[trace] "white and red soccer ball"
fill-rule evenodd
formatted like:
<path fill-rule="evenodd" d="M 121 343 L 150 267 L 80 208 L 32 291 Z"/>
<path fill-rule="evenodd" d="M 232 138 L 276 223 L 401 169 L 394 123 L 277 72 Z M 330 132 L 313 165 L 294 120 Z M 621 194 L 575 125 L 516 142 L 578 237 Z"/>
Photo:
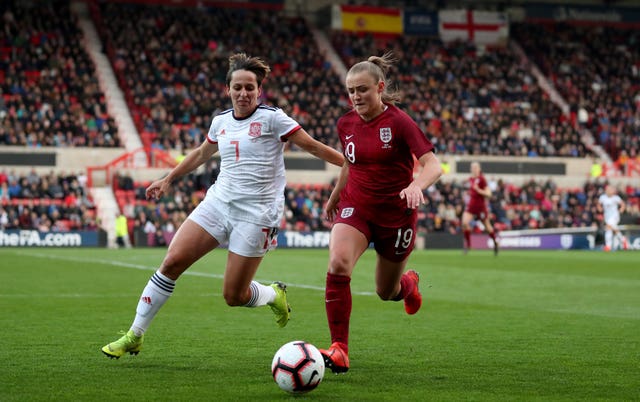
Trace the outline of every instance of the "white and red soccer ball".
<path fill-rule="evenodd" d="M 271 366 L 273 378 L 280 388 L 287 392 L 297 394 L 308 392 L 314 389 L 319 385 L 323 378 L 325 370 L 324 360 L 318 349 L 313 345 L 305 341 L 297 340 L 285 344 L 275 353 Z"/>

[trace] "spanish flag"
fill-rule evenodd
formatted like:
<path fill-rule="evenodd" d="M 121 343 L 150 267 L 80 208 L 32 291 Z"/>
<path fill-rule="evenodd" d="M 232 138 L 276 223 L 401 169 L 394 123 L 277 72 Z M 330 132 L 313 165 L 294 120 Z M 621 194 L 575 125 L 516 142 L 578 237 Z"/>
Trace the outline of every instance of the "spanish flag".
<path fill-rule="evenodd" d="M 402 15 L 401 10 L 392 8 L 367 6 L 334 5 L 333 28 L 356 32 L 366 32 L 386 34 L 402 34 L 403 30 Z"/>

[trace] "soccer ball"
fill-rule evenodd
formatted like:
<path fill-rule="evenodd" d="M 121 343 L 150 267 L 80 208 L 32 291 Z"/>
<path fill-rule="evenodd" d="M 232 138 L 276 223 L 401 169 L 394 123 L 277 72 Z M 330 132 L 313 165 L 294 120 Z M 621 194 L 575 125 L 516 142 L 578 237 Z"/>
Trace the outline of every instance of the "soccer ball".
<path fill-rule="evenodd" d="M 280 388 L 285 391 L 290 393 L 297 394 L 308 392 L 316 388 L 320 383 L 323 378 L 325 370 L 324 360 L 319 350 L 313 345 L 304 341 L 299 340 L 284 344 L 275 354 L 271 366 L 273 378 Z"/>

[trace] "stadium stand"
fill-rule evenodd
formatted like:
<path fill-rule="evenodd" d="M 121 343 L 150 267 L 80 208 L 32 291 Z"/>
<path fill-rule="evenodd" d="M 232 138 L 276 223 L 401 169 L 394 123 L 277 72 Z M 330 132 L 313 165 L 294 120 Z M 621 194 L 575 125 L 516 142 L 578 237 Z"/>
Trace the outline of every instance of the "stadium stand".
<path fill-rule="evenodd" d="M 9 0 L 0 4 L 3 26 L 0 35 L 0 145 L 36 147 L 120 147 L 120 141 L 117 126 L 107 110 L 103 93 L 98 83 L 94 66 L 81 45 L 82 35 L 70 10 L 68 1 L 50 1 L 39 4 Z"/>
<path fill-rule="evenodd" d="M 623 158 L 637 159 L 640 146 L 640 51 L 638 45 L 640 34 L 637 29 L 627 29 L 602 26 L 579 26 L 560 23 L 556 24 L 532 24 L 522 23 L 513 25 L 512 34 L 552 82 L 571 106 L 570 121 L 572 126 L 588 130 L 592 133 L 596 142 L 606 150 L 614 161 Z"/>
<path fill-rule="evenodd" d="M 579 135 L 564 118 L 561 110 L 539 86 L 526 65 L 509 47 L 481 47 L 465 42 L 444 43 L 438 38 L 403 36 L 392 38 L 335 31 L 331 35 L 332 42 L 348 66 L 371 55 L 379 55 L 391 49 L 398 58 L 397 84 L 402 93 L 405 109 L 418 123 L 424 131 L 432 135 L 441 154 L 472 154 L 476 155 L 584 157 L 588 152 Z"/>
<path fill-rule="evenodd" d="M 284 108 L 316 137 L 334 146 L 337 140 L 333 132 L 333 124 L 336 118 L 347 109 L 339 79 L 319 51 L 304 20 L 300 18 L 291 18 L 276 12 L 268 13 L 246 9 L 209 8 L 205 10 L 199 9 L 104 3 L 100 7 L 101 27 L 100 32 L 139 130 L 151 146 L 163 149 L 190 149 L 198 145 L 206 133 L 212 115 L 229 108 L 230 104 L 224 92 L 228 56 L 231 52 L 244 51 L 253 55 L 256 49 L 265 49 L 264 56 L 273 68 L 271 76 L 265 83 L 263 95 L 266 102 Z M 341 107 L 333 105 L 342 97 Z M 128 21 L 139 21 L 134 26 Z"/>
<path fill-rule="evenodd" d="M 57 174 L 53 172 L 45 175 L 40 175 L 33 171 L 26 175 L 20 175 L 4 169 L 0 173 L 0 229 L 36 229 L 41 232 L 66 232 L 72 230 L 95 230 L 99 227 L 96 218 L 96 209 L 86 187 L 86 177 L 84 173 L 74 174 Z"/>

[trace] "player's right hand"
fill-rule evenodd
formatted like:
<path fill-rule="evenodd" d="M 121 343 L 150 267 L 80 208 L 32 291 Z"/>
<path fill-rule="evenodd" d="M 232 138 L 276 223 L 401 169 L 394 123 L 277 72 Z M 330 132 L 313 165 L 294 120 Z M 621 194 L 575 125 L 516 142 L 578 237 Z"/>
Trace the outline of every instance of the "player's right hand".
<path fill-rule="evenodd" d="M 146 190 L 145 195 L 148 200 L 158 200 L 164 194 L 167 192 L 169 184 L 165 179 L 161 179 L 153 182 Z"/>

